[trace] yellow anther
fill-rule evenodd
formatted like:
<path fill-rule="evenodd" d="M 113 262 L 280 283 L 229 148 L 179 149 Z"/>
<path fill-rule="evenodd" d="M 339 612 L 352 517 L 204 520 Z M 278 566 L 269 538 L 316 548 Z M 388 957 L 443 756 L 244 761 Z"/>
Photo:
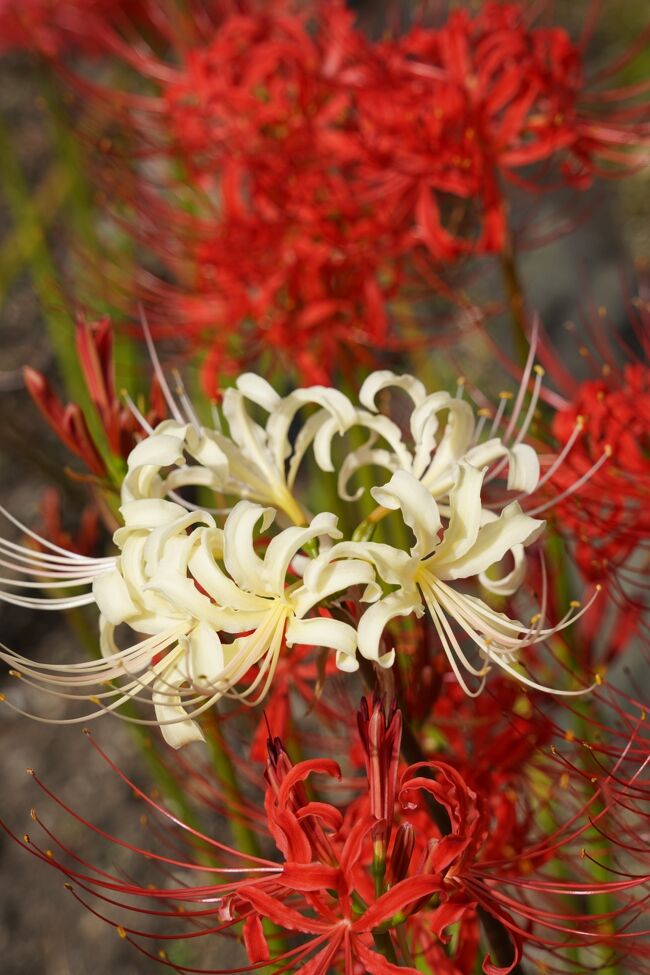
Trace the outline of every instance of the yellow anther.
<path fill-rule="evenodd" d="M 513 393 L 510 391 L 502 391 L 498 394 L 500 399 L 505 400 L 509 400 L 513 399 Z"/>
<path fill-rule="evenodd" d="M 30 844 L 31 840 L 29 834 L 25 833 L 23 835 L 23 842 L 26 844 Z"/>
<path fill-rule="evenodd" d="M 486 407 L 482 407 L 477 412 L 477 416 L 482 417 L 491 418 L 492 414 L 490 409 Z"/>
<path fill-rule="evenodd" d="M 586 850 L 583 846 L 580 851 L 580 856 L 583 860 L 586 856 Z"/>
<path fill-rule="evenodd" d="M 586 421 L 584 416 L 579 414 L 576 418 L 576 427 L 580 429 L 583 429 Z"/>
<path fill-rule="evenodd" d="M 602 685 L 603 681 L 603 677 L 598 673 L 596 673 L 595 676 L 595 682 L 598 686 Z"/>
<path fill-rule="evenodd" d="M 45 852 L 47 857 L 51 859 L 55 858 L 54 857 L 54 854 L 52 850 L 51 849 L 47 849 Z"/>
<path fill-rule="evenodd" d="M 145 813 L 140 816 L 140 824 L 145 827 L 148 823 L 148 817 Z"/>
<path fill-rule="evenodd" d="M 126 939 L 127 935 L 127 933 L 125 929 L 120 924 L 116 929 L 118 934 L 121 939 Z"/>
<path fill-rule="evenodd" d="M 73 890 L 73 886 L 71 884 L 66 882 L 65 884 L 64 882 L 64 889 L 71 891 Z"/>
<path fill-rule="evenodd" d="M 462 375 L 458 377 L 456 381 L 458 386 L 464 386 L 466 383 L 466 377 Z"/>
<path fill-rule="evenodd" d="M 575 736 L 574 732 L 570 729 L 565 732 L 565 740 L 568 742 L 572 742 L 575 740 Z"/>
<path fill-rule="evenodd" d="M 533 626 L 537 624 L 540 620 L 541 619 L 541 615 L 542 614 L 538 613 L 534 615 L 533 615 L 530 620 L 530 625 Z"/>
<path fill-rule="evenodd" d="M 607 457 L 611 457 L 613 452 L 613 448 L 610 444 L 606 444 L 604 447 L 604 455 Z"/>
<path fill-rule="evenodd" d="M 587 347 L 583 345 L 579 347 L 579 354 L 583 357 L 588 357 L 589 355 L 589 351 Z"/>
<path fill-rule="evenodd" d="M 605 306 L 601 305 L 600 307 L 599 305 L 597 312 L 599 317 L 604 319 L 607 315 L 607 310 Z"/>
<path fill-rule="evenodd" d="M 6 698 L 4 694 L 0 693 L 0 702 L 5 702 L 6 700 Z"/>
<path fill-rule="evenodd" d="M 32 775 L 30 776 L 35 776 L 35 770 L 31 767 L 27 767 L 26 770 L 27 774 Z"/>
<path fill-rule="evenodd" d="M 30 817 L 31 817 L 33 821 L 37 821 L 37 814 L 36 810 L 33 806 L 30 810 Z"/>
<path fill-rule="evenodd" d="M 93 695 L 88 698 L 88 700 L 92 703 L 96 704 L 97 706 L 101 706 L 101 702 L 99 698 L 98 697 Z"/>
<path fill-rule="evenodd" d="M 535 372 L 538 376 L 542 377 L 545 375 L 545 371 L 543 367 L 541 365 L 537 364 L 533 367 Z"/>
<path fill-rule="evenodd" d="M 19 672 L 15 670 L 11 670 L 8 672 L 11 677 L 18 678 L 22 678 L 22 674 Z"/>
<path fill-rule="evenodd" d="M 571 600 L 569 604 L 570 608 L 571 608 L 575 609 L 580 608 L 581 604 L 580 601 L 576 600 Z"/>
<path fill-rule="evenodd" d="M 565 771 L 561 774 L 559 782 L 561 789 L 567 789 L 569 785 L 570 779 L 568 772 Z"/>

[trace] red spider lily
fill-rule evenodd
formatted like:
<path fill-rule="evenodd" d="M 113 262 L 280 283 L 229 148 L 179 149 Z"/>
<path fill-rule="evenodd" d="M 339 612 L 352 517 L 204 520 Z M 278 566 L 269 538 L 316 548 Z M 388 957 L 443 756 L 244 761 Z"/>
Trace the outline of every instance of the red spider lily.
<path fill-rule="evenodd" d="M 62 527 L 61 516 L 61 495 L 56 489 L 50 488 L 44 491 L 41 502 L 41 511 L 44 529 L 43 533 L 45 538 L 62 548 L 84 555 L 92 555 L 97 552 L 99 540 L 99 516 L 95 505 L 88 505 L 82 510 L 78 532 L 73 535 Z"/>
<path fill-rule="evenodd" d="M 640 164 L 647 157 L 648 119 L 646 104 L 634 102 L 639 92 L 631 87 L 626 94 L 636 107 L 611 111 L 612 99 L 604 92 L 598 109 L 598 96 L 589 90 L 583 66 L 583 53 L 563 29 L 531 26 L 524 6 L 487 2 L 474 14 L 459 10 L 438 30 L 416 27 L 403 38 L 374 47 L 365 67 L 367 74 L 358 90 L 357 105 L 369 176 L 386 205 L 392 207 L 395 221 L 412 218 L 415 234 L 438 260 L 449 261 L 465 253 L 503 251 L 508 239 L 503 180 L 535 192 L 550 190 L 549 167 L 560 170 L 562 178 L 582 189 L 595 177 Z M 610 116 L 597 116 L 609 104 Z M 625 91 L 619 89 L 616 99 L 625 99 Z"/>
<path fill-rule="evenodd" d="M 644 577 L 650 536 L 647 501 L 650 494 L 650 466 L 647 459 L 650 442 L 650 372 L 645 364 L 649 345 L 647 308 L 640 298 L 627 304 L 627 334 L 616 330 L 603 308 L 589 312 L 580 334 L 578 349 L 590 375 L 585 380 L 570 374 L 553 350 L 548 337 L 544 337 L 538 352 L 557 391 L 548 389 L 541 393 L 553 409 L 548 435 L 558 446 L 559 453 L 551 468 L 548 484 L 555 496 L 551 511 L 555 527 L 567 541 L 584 578 L 605 583 L 611 600 L 596 601 L 579 625 L 585 647 L 606 643 L 605 655 L 611 660 L 641 626 L 647 606 L 647 585 Z M 601 639 L 608 629 L 608 640 Z"/>
<path fill-rule="evenodd" d="M 495 963 L 486 958 L 483 969 L 489 973 L 520 971 L 528 954 L 537 970 L 587 971 L 628 955 L 640 973 L 649 967 L 638 924 L 650 875 L 643 867 L 644 845 L 638 834 L 648 796 L 647 733 L 637 702 L 612 693 L 597 700 L 615 716 L 582 723 L 585 737 L 556 728 L 561 747 L 538 750 L 519 799 L 527 811 L 527 832 L 512 849 L 509 835 L 501 835 L 501 848 L 486 844 L 495 824 L 483 798 L 468 787 L 461 773 L 443 761 L 417 763 L 400 772 L 391 757 L 397 729 L 394 710 L 385 718 L 379 702 L 365 707 L 359 719 L 369 745 L 374 740 L 384 758 L 375 765 L 379 796 L 395 795 L 395 830 L 387 849 L 385 873 L 377 876 L 374 840 L 384 821 L 367 778 L 347 780 L 358 796 L 332 804 L 313 795 L 314 784 L 338 779 L 341 771 L 331 759 L 313 759 L 293 765 L 277 739 L 270 741 L 265 806 L 269 832 L 279 852 L 280 862 L 240 853 L 182 823 L 117 772 L 154 813 L 188 837 L 193 853 L 188 861 L 175 842 L 163 855 L 128 845 L 85 822 L 94 832 L 170 872 L 171 883 L 161 887 L 127 880 L 123 874 L 90 867 L 42 824 L 53 848 L 48 851 L 27 837 L 22 845 L 69 877 L 81 902 L 87 894 L 131 914 L 163 919 L 169 930 L 162 938 L 171 944 L 184 937 L 195 937 L 240 932 L 250 964 L 227 968 L 199 968 L 171 960 L 164 951 L 158 958 L 178 971 L 250 971 L 272 962 L 280 971 L 370 973 L 414 972 L 418 962 L 449 975 L 467 975 L 479 958 L 477 916 L 502 957 Z M 131 924 L 108 921 L 148 957 L 157 958 L 145 942 L 156 936 Z M 442 835 L 430 819 L 427 795 L 446 808 L 450 829 Z M 282 948 L 277 946 L 278 934 L 264 932 L 263 919 L 271 920 L 286 938 Z M 445 944 L 448 925 L 459 925 L 454 941 Z M 38 780 L 41 788 L 63 808 L 71 811 Z M 188 879 L 179 884 L 178 871 Z"/>
<path fill-rule="evenodd" d="M 255 361 L 298 371 L 306 382 L 324 382 L 346 360 L 367 362 L 374 350 L 408 345 L 411 340 L 391 323 L 390 304 L 423 279 L 445 289 L 432 270 L 431 258 L 444 266 L 469 253 L 499 253 L 509 246 L 503 183 L 509 182 L 535 193 L 550 192 L 559 181 L 583 188 L 596 176 L 627 172 L 647 157 L 648 126 L 645 87 L 596 91 L 585 77 L 583 50 L 561 29 L 531 25 L 522 5 L 485 3 L 476 14 L 457 12 L 439 29 L 417 25 L 400 39 L 373 44 L 354 28 L 349 14 L 338 4 L 313 4 L 310 17 L 286 7 L 224 9 L 212 34 L 195 24 L 193 45 L 174 40 L 165 60 L 141 47 L 127 60 L 157 88 L 158 95 L 143 97 L 98 90 L 79 80 L 83 94 L 121 108 L 119 119 L 141 141 L 134 155 L 172 158 L 183 170 L 180 180 L 158 166 L 159 182 L 144 177 L 140 165 L 127 177 L 119 143 L 104 153 L 105 168 L 113 177 L 111 197 L 139 216 L 129 226 L 165 273 L 162 277 L 143 268 L 137 289 L 156 332 L 180 331 L 209 350 L 204 369 L 205 387 L 213 394 L 219 374 Z"/>
<path fill-rule="evenodd" d="M 102 39 L 105 35 L 107 24 L 114 24 L 116 19 L 127 15 L 141 22 L 143 17 L 144 3 L 140 0 L 66 0 L 23 0 L 19 3 L 3 0 L 0 4 L 0 51 L 15 49 L 34 51 L 53 57 L 72 51 L 95 55 L 103 48 Z"/>
<path fill-rule="evenodd" d="M 142 429 L 133 412 L 116 396 L 114 367 L 112 326 L 108 317 L 89 323 L 83 317 L 79 317 L 76 324 L 75 340 L 80 366 L 90 399 L 94 406 L 111 454 L 117 458 L 126 459 L 136 442 L 136 435 Z M 92 474 L 102 479 L 107 477 L 108 469 L 101 448 L 93 436 L 81 407 L 74 403 L 63 405 L 45 377 L 36 370 L 26 366 L 24 374 L 26 388 L 45 419 L 68 449 L 82 460 Z M 163 395 L 158 384 L 155 380 L 151 385 L 149 421 L 155 424 L 164 418 L 167 412 Z"/>
<path fill-rule="evenodd" d="M 577 388 L 570 404 L 555 414 L 552 430 L 560 444 L 566 442 L 578 416 L 582 417 L 583 433 L 555 478 L 561 488 L 583 476 L 606 448 L 612 458 L 557 514 L 560 524 L 577 538 L 577 561 L 587 577 L 603 578 L 607 576 L 610 566 L 621 565 L 636 548 L 650 539 L 650 515 L 648 508 L 650 489 L 650 369 L 640 364 L 624 366 L 623 372 L 584 382 Z"/>

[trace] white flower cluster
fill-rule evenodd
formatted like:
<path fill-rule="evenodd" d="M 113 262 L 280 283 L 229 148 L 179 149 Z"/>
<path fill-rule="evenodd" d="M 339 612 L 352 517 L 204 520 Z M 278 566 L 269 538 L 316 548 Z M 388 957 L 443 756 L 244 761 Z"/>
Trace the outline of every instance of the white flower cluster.
<path fill-rule="evenodd" d="M 48 545 L 46 554 L 12 546 L 13 565 L 41 579 L 21 586 L 73 587 L 76 594 L 55 601 L 61 606 L 95 602 L 100 610 L 101 660 L 56 667 L 35 663 L 7 650 L 1 654 L 20 675 L 56 692 L 94 702 L 100 713 L 114 710 L 129 699 L 149 696 L 165 739 L 176 748 L 203 736 L 195 718 L 226 694 L 255 705 L 267 693 L 282 649 L 297 644 L 333 649 L 339 669 L 353 672 L 358 666 L 358 655 L 390 668 L 396 654 L 385 629 L 394 618 L 428 613 L 455 675 L 467 693 L 478 694 L 493 663 L 534 687 L 538 686 L 514 667 L 517 651 L 550 635 L 540 619 L 530 629 L 453 585 L 459 580 L 478 579 L 484 591 L 508 597 L 519 589 L 525 574 L 524 547 L 538 537 L 545 524 L 523 512 L 517 500 L 487 504 L 483 497 L 487 481 L 504 477 L 506 489 L 523 497 L 535 489 L 540 478 L 536 451 L 517 440 L 510 446 L 497 436 L 481 442 L 474 411 L 466 401 L 442 391 L 428 394 L 417 379 L 384 371 L 371 374 L 361 387 L 358 406 L 337 390 L 318 387 L 297 390 L 282 399 L 261 377 L 246 373 L 227 391 L 212 430 L 200 425 L 191 411 L 174 410 L 174 418 L 149 431 L 129 456 L 120 509 L 124 524 L 113 537 L 120 554 L 110 559 L 88 560 Z M 309 514 L 297 495 L 298 476 L 309 453 L 320 472 L 335 472 L 339 510 L 358 501 L 364 489 L 351 493 L 350 481 L 366 465 L 383 482 L 369 489 L 376 506 L 358 531 L 344 539 L 335 512 Z M 372 539 L 373 528 L 390 512 L 397 512 L 412 536 L 410 547 Z M 332 445 L 355 428 L 365 431 L 365 443 L 348 451 L 336 471 Z M 182 496 L 187 487 L 208 489 L 215 495 L 215 508 L 202 509 Z M 410 414 L 400 426 L 378 404 L 396 399 L 409 402 Z M 19 595 L 9 589 L 3 597 L 21 605 L 53 605 L 51 600 Z M 126 625 L 138 638 L 121 650 L 116 629 Z M 499 578 L 490 570 L 509 555 L 510 566 Z M 343 608 L 351 602 L 358 606 L 358 624 Z M 303 407 L 311 408 L 297 432 L 293 431 Z M 468 642 L 479 648 L 468 657 Z M 267 416 L 263 425 L 250 414 Z"/>

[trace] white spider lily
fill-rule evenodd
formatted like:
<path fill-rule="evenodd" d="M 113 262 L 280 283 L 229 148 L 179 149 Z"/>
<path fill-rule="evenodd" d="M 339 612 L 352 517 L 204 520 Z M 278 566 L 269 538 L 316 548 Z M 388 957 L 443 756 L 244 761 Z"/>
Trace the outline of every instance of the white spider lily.
<path fill-rule="evenodd" d="M 444 498 L 453 486 L 456 464 L 462 460 L 480 469 L 496 463 L 491 476 L 497 476 L 507 465 L 507 489 L 528 493 L 534 490 L 539 479 L 539 461 L 532 447 L 517 441 L 510 447 L 498 436 L 479 443 L 482 426 L 476 424 L 474 412 L 469 403 L 444 391 L 428 394 L 420 381 L 411 375 L 397 375 L 389 371 L 378 371 L 367 377 L 360 390 L 359 400 L 366 410 L 357 410 L 355 423 L 371 431 L 365 444 L 350 453 L 341 466 L 338 477 L 339 496 L 347 500 L 357 500 L 364 491 L 361 487 L 352 495 L 348 488 L 349 482 L 362 466 L 371 465 L 386 469 L 390 472 L 405 471 L 420 481 L 434 498 Z M 413 403 L 408 425 L 411 446 L 406 445 L 402 431 L 392 419 L 378 411 L 377 396 L 388 389 L 401 389 Z M 388 447 L 377 447 L 378 439 L 383 440 Z"/>
<path fill-rule="evenodd" d="M 115 710 L 130 699 L 149 691 L 164 738 L 175 748 L 203 737 L 195 718 L 225 695 L 233 695 L 247 703 L 257 703 L 268 691 L 283 644 L 297 643 L 335 649 L 340 669 L 356 670 L 356 628 L 337 619 L 307 616 L 318 602 L 352 586 L 363 585 L 366 600 L 379 596 L 373 567 L 366 561 L 352 559 L 322 571 L 318 588 L 307 588 L 299 578 L 287 586 L 287 575 L 298 552 L 312 540 L 340 538 L 334 514 L 319 513 L 307 527 L 290 527 L 273 536 L 261 559 L 254 550 L 254 533 L 258 525 L 268 531 L 277 512 L 243 500 L 234 507 L 221 531 L 208 512 L 187 512 L 180 504 L 154 497 L 127 502 L 121 509 L 125 524 L 114 535 L 121 554 L 108 571 L 95 579 L 92 593 L 101 612 L 101 660 L 63 666 L 35 664 L 6 650 L 1 655 L 27 680 L 66 697 L 93 701 L 102 712 Z M 121 651 L 115 641 L 115 629 L 122 624 L 147 637 Z M 234 689 L 256 664 L 258 673 L 241 692 Z"/>
<path fill-rule="evenodd" d="M 390 621 L 399 616 L 422 615 L 427 608 L 443 649 L 464 692 L 473 696 L 480 693 L 492 663 L 532 687 L 547 690 L 515 669 L 516 653 L 527 646 L 546 639 L 555 629 L 529 628 L 497 611 L 477 597 L 461 592 L 449 584 L 456 581 L 477 578 L 485 589 L 499 595 L 512 595 L 520 587 L 524 573 L 524 547 L 537 539 L 545 524 L 525 514 L 516 501 L 506 505 L 498 516 L 481 506 L 481 491 L 486 473 L 465 462 L 459 463 L 449 497 L 449 508 L 439 506 L 423 483 L 407 471 L 397 471 L 385 487 L 372 489 L 373 498 L 386 509 L 399 510 L 416 539 L 409 553 L 378 542 L 341 542 L 319 557 L 305 571 L 305 583 L 317 587 L 320 573 L 336 559 L 368 559 L 375 567 L 378 575 L 389 585 L 398 587 L 366 610 L 358 625 L 358 652 L 386 668 L 394 662 L 394 650 L 381 650 L 383 632 Z M 452 623 L 478 647 L 482 662 L 477 668 L 462 649 Z M 496 579 L 487 571 L 509 554 L 514 565 L 505 575 Z M 480 679 L 478 689 L 471 690 L 462 671 Z"/>
<path fill-rule="evenodd" d="M 330 443 L 335 433 L 342 433 L 355 422 L 355 411 L 348 399 L 336 390 L 318 386 L 299 389 L 282 398 L 262 377 L 247 373 L 238 378 L 236 386 L 225 391 L 221 413 L 227 423 L 228 433 L 199 426 L 193 414 L 189 423 L 179 413 L 176 419 L 163 422 L 135 447 L 128 460 L 128 473 L 123 486 L 123 501 L 152 497 L 162 497 L 186 485 L 203 485 L 223 494 L 269 504 L 282 511 L 296 524 L 305 524 L 305 514 L 292 492 L 302 459 L 312 444 L 316 461 L 323 470 L 333 470 Z M 290 427 L 299 410 L 308 404 L 321 407 L 306 420 L 293 445 L 289 436 Z M 246 401 L 269 413 L 266 423 L 263 427 L 252 419 L 246 407 Z M 175 467 L 167 476 L 161 476 L 161 469 Z M 186 454 L 197 463 L 187 464 Z M 219 428 L 221 420 L 215 415 Z"/>

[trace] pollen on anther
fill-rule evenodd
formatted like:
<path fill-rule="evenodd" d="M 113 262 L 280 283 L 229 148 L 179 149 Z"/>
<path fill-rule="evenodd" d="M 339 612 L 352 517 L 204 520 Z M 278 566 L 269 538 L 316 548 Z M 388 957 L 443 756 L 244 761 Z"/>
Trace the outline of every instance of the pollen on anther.
<path fill-rule="evenodd" d="M 22 674 L 19 672 L 15 670 L 9 670 L 9 676 L 19 679 L 22 678 Z"/>
<path fill-rule="evenodd" d="M 570 779 L 568 772 L 563 772 L 560 777 L 559 784 L 562 789 L 567 789 L 569 785 Z"/>
<path fill-rule="evenodd" d="M 161 960 L 166 961 L 168 957 L 168 956 L 165 950 L 161 949 L 158 952 L 158 956 Z"/>
<path fill-rule="evenodd" d="M 96 704 L 97 706 L 101 706 L 101 702 L 99 698 L 98 697 L 93 695 L 94 696 L 89 696 L 88 700 L 92 703 Z"/>
<path fill-rule="evenodd" d="M 500 391 L 498 395 L 499 395 L 499 399 L 505 400 L 509 400 L 513 399 L 513 395 L 515 395 L 510 391 Z"/>
<path fill-rule="evenodd" d="M 537 364 L 534 366 L 534 370 L 537 375 L 541 377 L 545 376 L 545 371 L 544 369 L 541 365 Z"/>
<path fill-rule="evenodd" d="M 569 604 L 570 608 L 576 609 L 580 608 L 581 604 L 580 601 L 576 600 L 571 600 Z"/>
<path fill-rule="evenodd" d="M 37 819 L 37 813 L 35 807 L 30 808 L 30 816 L 35 822 Z"/>
<path fill-rule="evenodd" d="M 31 840 L 29 834 L 25 833 L 23 835 L 23 840 L 25 844 L 30 844 Z"/>
<path fill-rule="evenodd" d="M 25 770 L 29 775 L 34 776 L 36 775 L 34 768 L 29 767 Z"/>
<path fill-rule="evenodd" d="M 64 882 L 64 889 L 71 891 L 73 890 L 73 886 L 71 884 L 66 882 L 65 884 Z"/>
<path fill-rule="evenodd" d="M 604 447 L 604 453 L 606 457 L 611 457 L 613 452 L 613 448 L 610 444 L 606 444 Z"/>
<path fill-rule="evenodd" d="M 569 742 L 573 742 L 575 740 L 575 736 L 574 732 L 570 729 L 565 732 L 565 740 Z"/>
<path fill-rule="evenodd" d="M 126 939 L 127 935 L 127 933 L 125 929 L 121 925 L 116 928 L 118 934 L 121 939 Z"/>

